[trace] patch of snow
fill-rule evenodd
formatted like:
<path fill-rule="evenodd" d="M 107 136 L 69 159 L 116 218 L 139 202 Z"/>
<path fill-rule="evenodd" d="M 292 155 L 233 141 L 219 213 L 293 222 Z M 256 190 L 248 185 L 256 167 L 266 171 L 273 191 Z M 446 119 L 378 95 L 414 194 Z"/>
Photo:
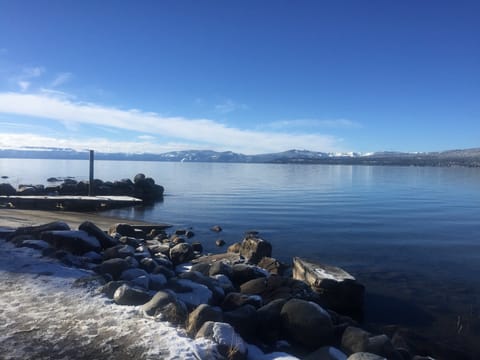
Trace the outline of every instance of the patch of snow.
<path fill-rule="evenodd" d="M 207 286 L 193 282 L 192 280 L 182 279 L 177 281 L 181 285 L 186 286 L 192 289 L 192 292 L 187 292 L 177 293 L 177 297 L 181 300 L 188 306 L 196 307 L 201 304 L 208 304 L 211 300 L 213 295 L 211 290 L 209 290 Z"/>
<path fill-rule="evenodd" d="M 229 348 L 234 349 L 243 354 L 247 351 L 246 345 L 241 336 L 236 333 L 234 329 L 230 324 L 218 322 L 215 322 L 213 326 L 213 339 L 216 343 L 221 344 L 227 345 Z"/>
<path fill-rule="evenodd" d="M 10 243 L 0 240 L 0 330 L 0 352 L 4 360 L 23 359 L 30 360 L 95 358 L 100 360 L 129 358 L 148 359 L 198 359 L 201 349 L 180 330 L 170 327 L 166 323 L 153 321 L 142 317 L 139 307 L 127 307 L 115 305 L 112 301 L 98 294 L 91 288 L 72 287 L 75 280 L 82 277 L 95 275 L 91 271 L 69 268 L 54 259 L 43 258 L 38 251 L 28 248 L 16 248 Z"/>

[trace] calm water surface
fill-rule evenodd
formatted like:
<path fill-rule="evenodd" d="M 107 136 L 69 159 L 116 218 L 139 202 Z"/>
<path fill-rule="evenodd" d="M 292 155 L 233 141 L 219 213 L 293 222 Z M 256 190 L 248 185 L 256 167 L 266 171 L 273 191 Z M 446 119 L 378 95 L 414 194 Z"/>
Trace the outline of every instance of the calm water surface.
<path fill-rule="evenodd" d="M 303 165 L 233 164 L 96 161 L 95 177 L 107 180 L 130 178 L 141 171 L 166 188 L 164 201 L 149 207 L 111 211 L 107 214 L 142 220 L 171 223 L 178 227 L 192 227 L 207 251 L 218 251 L 213 242 L 221 236 L 228 244 L 241 240 L 245 230 L 257 230 L 273 244 L 273 256 L 289 263 L 292 256 L 305 256 L 317 261 L 341 266 L 356 275 L 368 288 L 366 318 L 369 323 L 382 325 L 392 323 L 413 327 L 419 331 L 465 347 L 471 352 L 476 351 L 474 338 L 480 335 L 479 303 L 480 297 L 480 169 L 458 168 Z M 8 175 L 10 183 L 44 183 L 47 177 L 74 176 L 81 181 L 88 178 L 88 161 L 0 159 L 0 175 Z M 219 234 L 212 233 L 209 228 L 218 223 L 225 230 Z"/>

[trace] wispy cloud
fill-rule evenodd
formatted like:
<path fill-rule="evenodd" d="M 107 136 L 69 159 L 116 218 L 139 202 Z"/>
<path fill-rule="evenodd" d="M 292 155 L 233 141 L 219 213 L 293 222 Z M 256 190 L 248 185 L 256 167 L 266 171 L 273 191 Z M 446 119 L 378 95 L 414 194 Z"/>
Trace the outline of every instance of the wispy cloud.
<path fill-rule="evenodd" d="M 230 99 L 228 99 L 219 104 L 215 105 L 215 111 L 219 113 L 224 113 L 222 114 L 233 112 L 239 110 L 243 110 L 248 109 L 248 105 L 242 104 L 237 103 Z"/>
<path fill-rule="evenodd" d="M 26 91 L 28 90 L 30 86 L 30 82 L 29 81 L 21 80 L 22 81 L 18 81 L 18 86 L 19 86 L 21 91 Z"/>
<path fill-rule="evenodd" d="M 191 119 L 180 117 L 166 117 L 153 113 L 136 110 L 126 110 L 89 103 L 85 103 L 45 94 L 27 94 L 10 92 L 0 94 L 0 113 L 7 113 L 54 120 L 58 122 L 67 121 L 82 124 L 110 127 L 116 129 L 159 135 L 176 143 L 188 144 L 197 148 L 203 147 L 218 150 L 231 150 L 248 154 L 266 152 L 281 151 L 292 148 L 307 148 L 320 151 L 343 151 L 342 140 L 336 137 L 312 132 L 291 134 L 287 132 L 246 130 L 228 126 L 209 119 Z"/>
<path fill-rule="evenodd" d="M 72 74 L 69 72 L 58 73 L 57 75 L 52 82 L 50 86 L 54 88 L 62 85 L 69 81 L 72 77 Z"/>
<path fill-rule="evenodd" d="M 363 126 L 359 123 L 348 119 L 298 119 L 294 120 L 282 120 L 269 123 L 264 126 L 272 129 L 281 129 L 285 128 L 292 129 L 297 128 L 301 129 L 308 128 L 329 128 L 331 129 L 336 128 L 347 129 L 360 128 Z"/>
<path fill-rule="evenodd" d="M 60 148 L 70 148 L 79 151 L 83 151 L 87 149 L 94 149 L 97 151 L 111 153 L 115 152 L 128 153 L 162 153 L 170 151 L 176 151 L 192 149 L 190 143 L 172 142 L 168 142 L 160 144 L 149 141 L 117 141 L 105 138 L 98 137 L 83 139 L 66 137 L 60 138 L 52 136 L 44 136 L 31 133 L 3 133 L 0 139 L 0 148 L 7 149 L 23 149 L 27 147 L 32 147 L 39 148 L 47 146 L 52 146 Z M 195 149 L 208 149 L 208 147 L 200 146 Z"/>
<path fill-rule="evenodd" d="M 13 83 L 17 84 L 20 90 L 24 92 L 30 89 L 33 79 L 41 76 L 46 70 L 42 67 L 26 67 L 22 69 L 20 74 L 14 76 L 10 79 Z"/>

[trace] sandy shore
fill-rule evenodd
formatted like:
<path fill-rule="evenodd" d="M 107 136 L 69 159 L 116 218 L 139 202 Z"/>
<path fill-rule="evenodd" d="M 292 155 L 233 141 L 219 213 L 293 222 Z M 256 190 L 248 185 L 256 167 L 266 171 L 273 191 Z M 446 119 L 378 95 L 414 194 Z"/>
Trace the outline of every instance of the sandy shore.
<path fill-rule="evenodd" d="M 0 226 L 17 228 L 15 227 L 38 225 L 56 221 L 62 221 L 68 223 L 72 229 L 77 228 L 81 223 L 88 220 L 94 223 L 102 229 L 106 230 L 113 224 L 122 222 L 139 224 L 140 225 L 165 225 L 163 224 L 154 224 L 135 220 L 134 222 L 130 219 L 125 219 L 100 215 L 98 213 L 84 212 L 49 211 L 35 210 L 4 209 L 0 209 Z"/>

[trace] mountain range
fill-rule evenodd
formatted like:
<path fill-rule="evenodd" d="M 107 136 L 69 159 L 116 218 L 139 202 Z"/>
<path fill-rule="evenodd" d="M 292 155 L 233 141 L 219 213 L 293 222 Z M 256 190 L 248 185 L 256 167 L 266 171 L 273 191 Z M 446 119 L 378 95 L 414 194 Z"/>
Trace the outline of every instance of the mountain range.
<path fill-rule="evenodd" d="M 256 155 L 245 155 L 229 151 L 221 152 L 206 150 L 198 150 L 176 151 L 159 154 L 145 153 L 134 154 L 126 153 L 113 153 L 95 152 L 95 159 L 100 160 L 160 161 L 181 162 L 214 162 L 237 163 L 286 163 L 309 164 L 333 164 L 366 165 L 437 166 L 459 166 L 480 167 L 480 148 L 452 150 L 438 152 L 388 152 L 357 153 L 353 152 L 345 153 L 329 153 L 304 150 L 290 150 L 282 152 Z M 0 149 L 0 158 L 56 159 L 89 159 L 88 151 L 79 151 L 67 148 L 45 147 L 26 147 L 19 149 Z"/>

